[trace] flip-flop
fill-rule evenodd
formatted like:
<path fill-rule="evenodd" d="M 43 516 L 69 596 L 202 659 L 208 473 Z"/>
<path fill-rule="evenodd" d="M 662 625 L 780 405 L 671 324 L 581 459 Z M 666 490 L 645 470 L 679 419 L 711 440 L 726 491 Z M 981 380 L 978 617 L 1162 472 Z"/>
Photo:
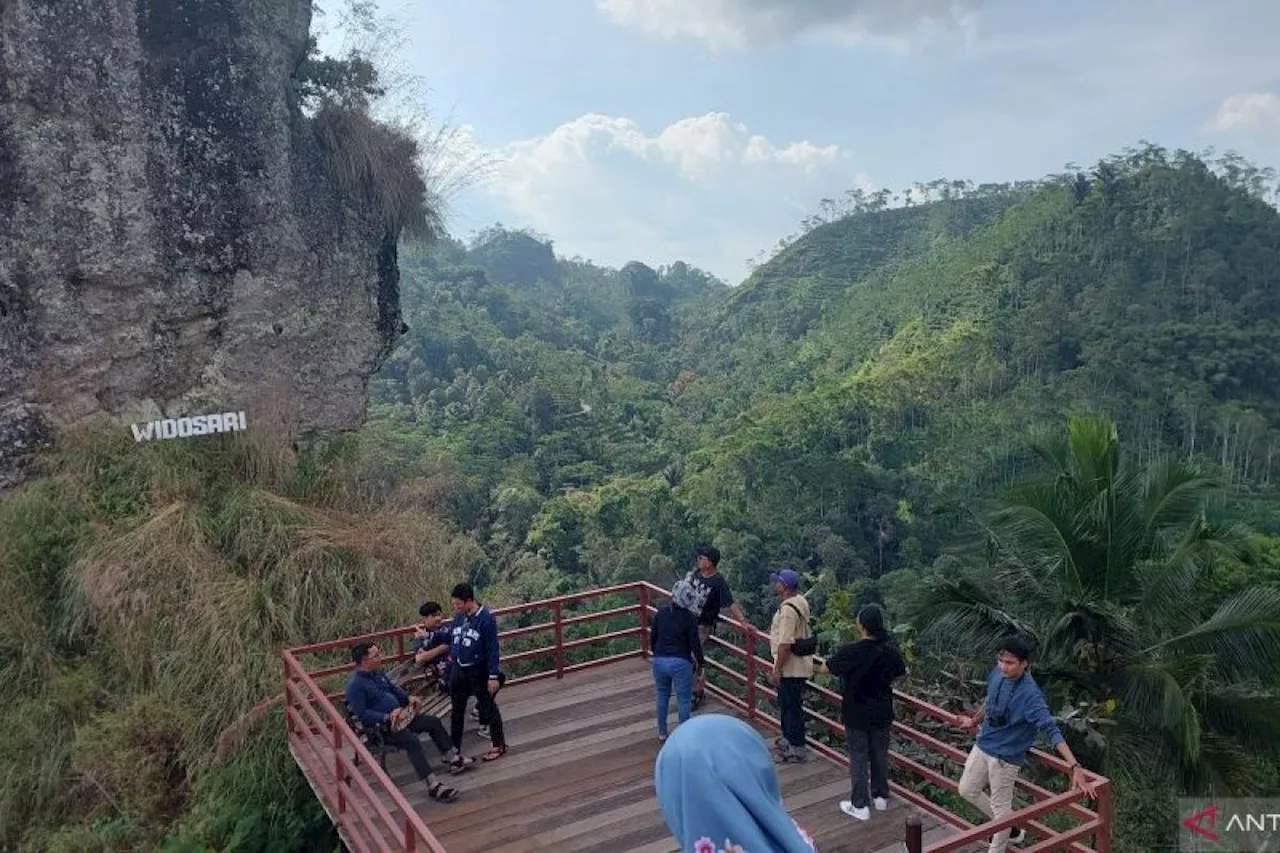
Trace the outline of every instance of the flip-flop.
<path fill-rule="evenodd" d="M 461 756 L 456 760 L 447 764 L 451 773 L 456 775 L 470 769 L 474 764 L 476 760 L 474 757 L 466 756 Z"/>
<path fill-rule="evenodd" d="M 431 798 L 443 803 L 451 802 L 456 799 L 459 793 L 458 789 L 446 786 L 442 782 L 437 782 L 428 788 L 428 793 Z"/>
<path fill-rule="evenodd" d="M 482 758 L 483 761 L 488 762 L 494 761 L 499 759 L 505 755 L 507 751 L 508 747 L 504 745 L 502 746 L 496 746 L 490 749 Z"/>

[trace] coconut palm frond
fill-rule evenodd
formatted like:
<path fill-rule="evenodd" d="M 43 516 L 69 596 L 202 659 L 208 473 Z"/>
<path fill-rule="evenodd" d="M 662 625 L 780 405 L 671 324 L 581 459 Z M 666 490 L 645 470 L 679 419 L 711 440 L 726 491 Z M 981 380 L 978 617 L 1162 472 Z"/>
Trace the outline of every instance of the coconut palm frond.
<path fill-rule="evenodd" d="M 1220 479 L 1197 470 L 1182 458 L 1169 457 L 1153 461 L 1146 469 L 1141 486 L 1143 526 L 1148 533 L 1167 528 L 1182 529 L 1192 523 L 1203 511 L 1209 497 L 1223 487 Z"/>
<path fill-rule="evenodd" d="M 927 640 L 939 639 L 973 651 L 976 656 L 990 656 L 1000 640 L 1014 634 L 1035 638 L 1036 634 L 1031 627 L 1003 609 L 999 601 L 977 584 L 967 579 L 948 578 L 934 581 L 917 600 L 909 616 L 913 623 L 919 625 L 922 639 Z"/>
<path fill-rule="evenodd" d="M 1196 698 L 1204 725 L 1216 734 L 1232 738 L 1256 753 L 1280 755 L 1280 690 L 1259 685 L 1234 684 L 1214 687 Z"/>
<path fill-rule="evenodd" d="M 1066 593 L 1077 595 L 1082 594 L 1081 575 L 1075 554 L 1067 533 L 1051 511 L 1028 502 L 1006 506 L 992 515 L 990 522 L 997 548 L 1003 561 L 1023 564 L 1030 573 L 1056 577 Z"/>
<path fill-rule="evenodd" d="M 1260 680 L 1269 682 L 1280 676 L 1280 626 L 1280 586 L 1257 586 L 1243 591 L 1223 602 L 1208 619 L 1185 632 L 1150 647 L 1147 652 L 1178 656 L 1200 654 L 1213 656 L 1220 675 L 1230 680 Z"/>

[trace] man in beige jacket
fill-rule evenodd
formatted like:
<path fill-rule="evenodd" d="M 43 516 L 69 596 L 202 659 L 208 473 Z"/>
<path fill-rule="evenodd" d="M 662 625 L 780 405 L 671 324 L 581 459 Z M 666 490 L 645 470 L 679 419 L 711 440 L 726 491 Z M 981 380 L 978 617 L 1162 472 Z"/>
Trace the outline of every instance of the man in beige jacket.
<path fill-rule="evenodd" d="M 772 682 L 777 687 L 782 736 L 776 742 L 779 752 L 778 760 L 782 762 L 798 762 L 807 760 L 803 698 L 806 682 L 814 675 L 812 656 L 795 654 L 793 648 L 796 641 L 812 636 L 810 607 L 807 600 L 798 593 L 799 575 L 793 570 L 783 570 L 770 575 L 770 579 L 780 600 L 779 607 L 772 620 L 770 632 L 770 646 L 773 659 Z"/>

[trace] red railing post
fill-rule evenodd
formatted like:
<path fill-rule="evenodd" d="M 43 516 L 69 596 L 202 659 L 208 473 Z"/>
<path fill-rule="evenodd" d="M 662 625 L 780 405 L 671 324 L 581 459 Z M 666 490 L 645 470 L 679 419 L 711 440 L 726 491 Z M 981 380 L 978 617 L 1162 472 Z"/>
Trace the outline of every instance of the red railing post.
<path fill-rule="evenodd" d="M 905 845 L 908 853 L 922 853 L 923 849 L 922 821 L 917 817 L 913 816 L 906 819 Z"/>
<path fill-rule="evenodd" d="M 1097 813 L 1100 824 L 1099 830 L 1095 835 L 1093 846 L 1096 853 L 1110 853 L 1111 847 L 1111 831 L 1114 814 L 1112 785 L 1110 779 L 1104 781 L 1098 786 L 1097 795 Z"/>
<path fill-rule="evenodd" d="M 565 659 L 563 646 L 564 642 L 563 621 L 563 603 L 557 600 L 553 605 L 555 662 L 556 679 L 562 679 L 564 674 Z"/>
<path fill-rule="evenodd" d="M 293 723 L 288 711 L 291 706 L 292 701 L 289 695 L 289 687 L 291 680 L 290 666 L 287 658 L 282 654 L 282 662 L 284 678 L 284 693 L 285 701 L 284 703 L 287 734 L 291 740 L 294 733 L 294 728 Z"/>
<path fill-rule="evenodd" d="M 405 634 L 402 632 L 396 635 L 397 657 L 397 661 L 402 661 L 406 653 L 405 642 Z"/>
<path fill-rule="evenodd" d="M 330 726 L 333 737 L 334 763 L 334 780 L 337 799 L 337 812 L 340 820 L 346 809 L 347 797 L 344 785 L 347 781 L 343 772 L 341 753 L 343 746 L 343 740 L 341 730 L 330 721 Z"/>
<path fill-rule="evenodd" d="M 650 656 L 649 621 L 649 589 L 646 584 L 641 583 L 638 588 L 640 605 L 641 649 L 643 656 L 647 658 Z"/>
<path fill-rule="evenodd" d="M 754 627 L 748 624 L 744 626 L 746 658 L 746 685 L 745 700 L 748 720 L 754 721 L 757 713 L 757 684 L 756 637 Z"/>
<path fill-rule="evenodd" d="M 415 853 L 416 847 L 416 835 L 412 824 L 412 820 L 406 814 L 405 823 L 405 847 L 406 853 Z"/>

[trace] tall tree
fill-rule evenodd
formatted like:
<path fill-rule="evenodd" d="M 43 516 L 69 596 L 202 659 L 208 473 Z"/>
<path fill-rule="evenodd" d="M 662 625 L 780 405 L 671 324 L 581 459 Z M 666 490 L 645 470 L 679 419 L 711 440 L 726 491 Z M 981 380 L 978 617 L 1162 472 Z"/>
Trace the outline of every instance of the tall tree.
<path fill-rule="evenodd" d="M 1095 715 L 1112 718 L 1105 749 L 1094 757 L 1108 773 L 1146 782 L 1168 776 L 1186 790 L 1248 790 L 1251 751 L 1276 752 L 1280 737 L 1280 586 L 1260 582 L 1217 602 L 1212 600 L 1218 573 L 1252 561 L 1250 532 L 1237 525 L 1218 525 L 1206 513 L 1221 484 L 1179 459 L 1160 459 L 1140 468 L 1122 454 L 1114 424 L 1103 419 L 1071 419 L 1068 434 L 1036 439 L 1032 448 L 1049 465 L 1048 475 L 1020 484 L 984 523 L 987 560 L 978 570 L 960 577 L 935 579 L 918 604 L 915 618 L 928 637 L 962 643 L 959 647 L 991 652 L 995 642 L 1013 632 L 1031 636 L 1038 646 L 1036 669 L 1058 701 L 1089 703 Z"/>

